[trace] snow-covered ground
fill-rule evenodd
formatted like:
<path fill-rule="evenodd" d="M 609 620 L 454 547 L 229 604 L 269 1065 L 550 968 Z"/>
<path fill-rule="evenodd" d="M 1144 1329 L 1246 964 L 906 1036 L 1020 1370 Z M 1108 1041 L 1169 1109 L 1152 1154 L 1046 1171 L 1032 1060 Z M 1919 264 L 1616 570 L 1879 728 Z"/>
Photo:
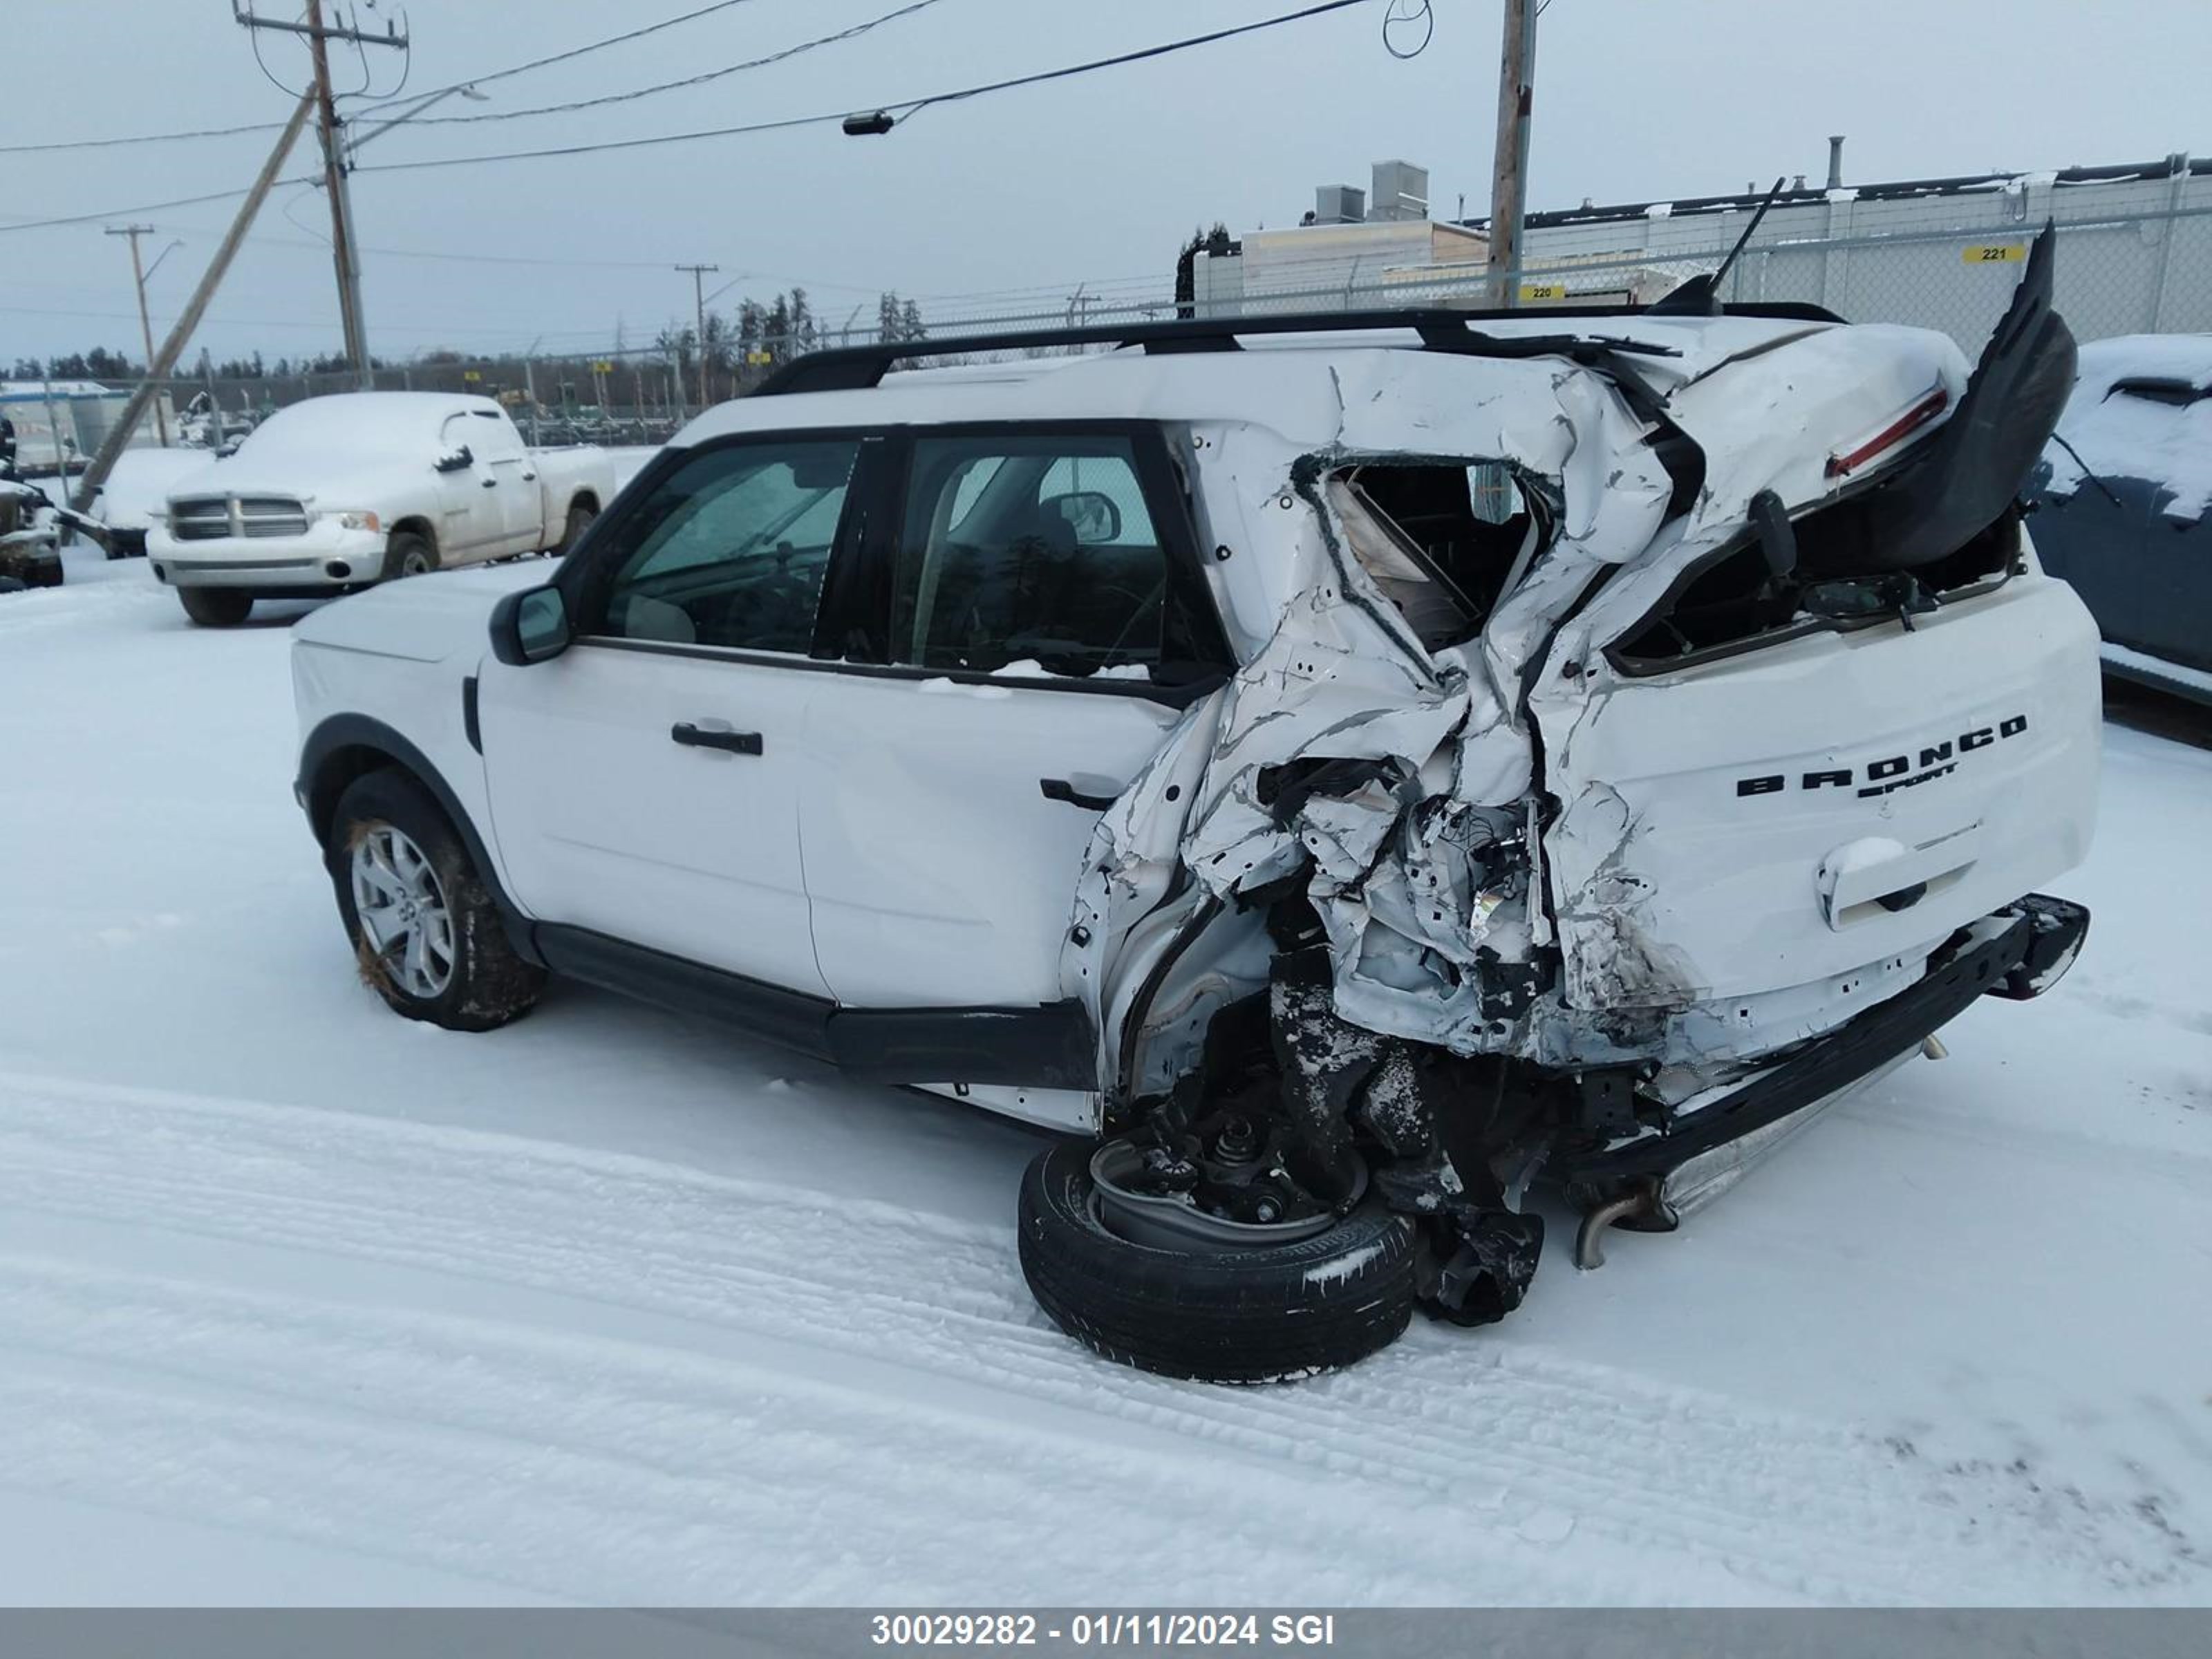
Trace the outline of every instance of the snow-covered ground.
<path fill-rule="evenodd" d="M 2062 886 L 2097 913 L 2081 964 L 2045 1002 L 1981 1005 L 1948 1031 L 1949 1060 L 1915 1063 L 1826 1120 L 1674 1237 L 1613 1237 L 1602 1272 L 1577 1276 L 1555 1243 L 1525 1309 L 1487 1331 L 1428 1327 L 1347 1374 L 1243 1392 L 1155 1380 L 1094 1360 L 1048 1326 L 1022 1286 L 1011 1228 L 1016 1174 L 1041 1143 L 1018 1127 L 923 1097 L 853 1084 L 728 1034 L 570 987 L 507 1031 L 465 1037 L 394 1019 L 355 979 L 316 854 L 294 804 L 285 609 L 231 634 L 193 630 L 142 567 L 72 556 L 67 588 L 0 599 L 0 1595 L 6 1601 L 726 1601 L 2203 1602 L 2212 1591 L 2212 1014 L 2203 936 L 2212 907 L 2212 754 L 2187 738 L 2112 726 L 2094 861 Z"/>

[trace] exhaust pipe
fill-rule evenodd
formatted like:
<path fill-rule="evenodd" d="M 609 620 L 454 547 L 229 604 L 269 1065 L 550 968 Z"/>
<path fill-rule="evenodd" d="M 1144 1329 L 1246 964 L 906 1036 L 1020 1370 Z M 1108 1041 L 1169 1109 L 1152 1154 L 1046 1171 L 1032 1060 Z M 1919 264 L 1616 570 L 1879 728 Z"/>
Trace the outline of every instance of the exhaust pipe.
<path fill-rule="evenodd" d="M 1601 1237 L 1607 1228 L 1626 1221 L 1650 1220 L 1658 1224 L 1655 1231 L 1670 1231 L 1678 1218 L 1662 1196 L 1662 1182 L 1656 1177 L 1646 1177 L 1625 1194 L 1589 1210 L 1577 1231 L 1574 1251 L 1575 1266 L 1581 1271 L 1593 1271 L 1603 1265 L 1605 1259 Z"/>

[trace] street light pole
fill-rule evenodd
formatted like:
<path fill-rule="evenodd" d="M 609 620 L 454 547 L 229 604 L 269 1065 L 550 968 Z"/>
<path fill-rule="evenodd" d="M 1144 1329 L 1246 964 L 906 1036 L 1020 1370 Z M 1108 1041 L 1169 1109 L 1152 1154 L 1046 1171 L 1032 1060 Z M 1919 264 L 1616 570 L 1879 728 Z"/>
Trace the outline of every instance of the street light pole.
<path fill-rule="evenodd" d="M 696 338 L 699 353 L 699 397 L 702 410 L 710 405 L 708 374 L 708 359 L 704 311 L 703 274 L 720 271 L 718 264 L 678 264 L 674 269 L 693 274 L 695 281 L 695 304 L 696 313 Z"/>
<path fill-rule="evenodd" d="M 159 382 L 169 376 L 270 191 L 284 159 L 312 113 L 313 100 L 310 94 L 303 95 L 238 210 L 233 222 L 171 332 L 149 363 L 147 374 L 106 435 L 81 480 L 72 507 L 80 513 L 86 511 L 127 439 L 156 392 Z"/>
<path fill-rule="evenodd" d="M 146 273 L 142 264 L 139 238 L 154 232 L 155 226 L 134 224 L 126 227 L 105 228 L 105 234 L 112 236 L 120 235 L 129 238 L 145 360 L 150 368 L 155 358 L 146 291 Z M 165 448 L 169 447 L 169 435 L 160 393 L 157 388 L 153 399 L 160 445 Z"/>

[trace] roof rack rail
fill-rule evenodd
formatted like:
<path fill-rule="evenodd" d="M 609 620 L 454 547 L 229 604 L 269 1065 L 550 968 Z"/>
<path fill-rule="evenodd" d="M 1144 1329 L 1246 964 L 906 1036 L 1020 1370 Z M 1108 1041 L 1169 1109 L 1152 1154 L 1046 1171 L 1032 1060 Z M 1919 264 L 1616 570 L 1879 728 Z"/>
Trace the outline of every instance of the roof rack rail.
<path fill-rule="evenodd" d="M 1590 336 L 1491 336 L 1469 328 L 1471 322 L 1498 319 L 1630 318 L 1648 314 L 1643 306 L 1547 306 L 1540 309 L 1480 310 L 1435 307 L 1138 320 L 1115 325 L 1054 327 L 957 337 L 931 337 L 822 349 L 793 359 L 748 394 L 754 397 L 872 389 L 902 361 L 937 356 L 1080 345 L 1140 348 L 1148 354 L 1240 350 L 1239 337 L 1410 329 L 1419 336 L 1421 349 L 1457 354 L 1501 356 L 1548 356 Z M 1806 320 L 1843 320 L 1819 307 L 1787 303 L 1729 304 L 1723 314 Z M 1626 341 L 1602 341 L 1609 349 L 1662 350 Z"/>

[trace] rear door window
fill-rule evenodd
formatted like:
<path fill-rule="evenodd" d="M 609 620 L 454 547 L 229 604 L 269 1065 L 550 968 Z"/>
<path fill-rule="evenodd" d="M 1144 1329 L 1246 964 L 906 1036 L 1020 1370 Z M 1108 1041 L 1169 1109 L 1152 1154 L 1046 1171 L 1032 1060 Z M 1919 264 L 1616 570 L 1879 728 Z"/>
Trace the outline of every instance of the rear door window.
<path fill-rule="evenodd" d="M 1218 657 L 1201 618 L 1194 617 L 1188 582 L 1179 580 L 1131 438 L 1119 434 L 921 436 L 914 441 L 894 564 L 890 644 L 892 661 L 920 668 L 987 673 L 1012 670 L 1081 678 L 1118 670 L 1133 673 Z"/>

